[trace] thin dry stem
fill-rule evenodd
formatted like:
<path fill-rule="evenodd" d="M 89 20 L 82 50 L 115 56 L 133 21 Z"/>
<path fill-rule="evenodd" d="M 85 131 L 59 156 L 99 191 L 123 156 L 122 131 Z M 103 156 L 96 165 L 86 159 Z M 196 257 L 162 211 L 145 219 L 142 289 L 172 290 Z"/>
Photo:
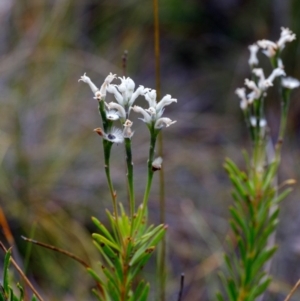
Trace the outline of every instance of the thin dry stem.
<path fill-rule="evenodd" d="M 300 278 L 295 285 L 287 296 L 284 300 L 285 301 L 289 301 L 293 295 L 300 285 Z"/>

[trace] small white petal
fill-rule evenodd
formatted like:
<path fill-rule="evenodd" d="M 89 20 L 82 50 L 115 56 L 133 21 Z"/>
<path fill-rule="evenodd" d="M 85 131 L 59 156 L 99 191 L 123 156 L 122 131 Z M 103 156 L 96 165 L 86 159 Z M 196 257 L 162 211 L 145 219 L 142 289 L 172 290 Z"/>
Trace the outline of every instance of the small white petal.
<path fill-rule="evenodd" d="M 128 103 L 129 106 L 132 106 L 134 102 L 137 98 L 138 96 L 143 94 L 144 88 L 144 86 L 140 85 L 132 95 Z"/>
<path fill-rule="evenodd" d="M 133 123 L 133 122 L 128 119 L 127 119 L 123 125 L 124 127 L 123 134 L 124 138 L 131 138 L 133 136 L 134 132 L 132 132 L 131 127 Z"/>
<path fill-rule="evenodd" d="M 250 118 L 250 123 L 252 127 L 256 127 L 257 123 L 257 121 L 256 117 L 252 116 Z"/>
<path fill-rule="evenodd" d="M 288 89 L 294 89 L 299 87 L 300 85 L 300 81 L 298 79 L 291 77 L 283 77 L 281 81 L 282 86 Z"/>
<path fill-rule="evenodd" d="M 138 113 L 141 113 L 142 114 L 144 118 L 142 119 L 140 119 L 146 123 L 151 123 L 152 120 L 151 117 L 148 112 L 139 106 L 136 106 L 136 105 L 132 107 L 132 110 Z"/>
<path fill-rule="evenodd" d="M 284 70 L 280 68 L 277 68 L 273 70 L 271 74 L 267 79 L 268 80 L 266 81 L 273 82 L 275 78 L 281 76 L 285 76 L 285 74 Z"/>
<path fill-rule="evenodd" d="M 173 121 L 169 118 L 165 117 L 164 118 L 160 118 L 157 120 L 156 121 L 154 126 L 156 129 L 160 129 L 164 127 L 165 125 L 166 127 L 170 126 L 170 125 L 175 123 L 177 121 Z"/>
<path fill-rule="evenodd" d="M 177 102 L 177 99 L 175 99 L 171 98 L 171 95 L 167 94 L 168 95 L 164 96 L 156 106 L 156 111 L 158 112 L 162 110 L 165 106 L 169 105 L 174 102 Z"/>
<path fill-rule="evenodd" d="M 106 106 L 110 109 L 108 110 L 114 109 L 112 110 L 117 110 L 119 115 L 121 119 L 125 119 L 126 117 L 126 113 L 124 107 L 119 104 L 118 104 L 114 102 L 111 102 Z"/>
<path fill-rule="evenodd" d="M 251 71 L 259 78 L 258 86 L 260 89 L 263 88 L 263 84 L 265 80 L 265 76 L 263 71 L 264 70 L 260 68 L 256 68 Z"/>
<path fill-rule="evenodd" d="M 123 96 L 120 93 L 116 88 L 115 85 L 110 85 L 112 84 L 108 85 L 106 89 L 108 91 L 106 92 L 112 93 L 117 101 L 120 105 L 124 106 Z"/>
<path fill-rule="evenodd" d="M 259 49 L 258 45 L 256 44 L 252 44 L 254 45 L 250 45 L 248 48 L 250 52 L 250 56 L 248 62 L 250 66 L 258 65 L 259 62 L 257 57 L 257 53 Z"/>
<path fill-rule="evenodd" d="M 96 86 L 91 80 L 90 78 L 86 76 L 86 74 L 85 72 L 83 76 L 81 76 L 81 78 L 77 81 L 83 81 L 83 82 L 88 84 L 93 92 L 94 94 L 98 91 L 100 90 L 96 87 Z"/>
<path fill-rule="evenodd" d="M 112 128 L 109 133 L 105 133 L 103 137 L 105 139 L 111 142 L 116 143 L 122 143 L 124 140 L 123 131 L 117 128 Z"/>
<path fill-rule="evenodd" d="M 281 27 L 281 34 L 280 38 L 277 43 L 278 47 L 278 48 L 282 50 L 287 42 L 290 42 L 296 39 L 296 35 L 288 28 Z"/>
<path fill-rule="evenodd" d="M 144 94 L 145 98 L 148 102 L 149 103 L 149 107 L 156 107 L 156 99 L 157 93 L 156 95 L 156 90 L 152 89 L 152 90 L 148 88 L 145 88 L 144 90 Z"/>
<path fill-rule="evenodd" d="M 118 120 L 120 117 L 118 113 L 114 110 L 109 110 L 111 111 L 107 111 L 106 114 L 107 119 L 113 121 Z"/>
<path fill-rule="evenodd" d="M 163 159 L 161 157 L 157 157 L 152 163 L 152 170 L 154 171 L 161 170 Z"/>
<path fill-rule="evenodd" d="M 267 123 L 266 119 L 260 119 L 259 124 L 260 127 L 262 128 L 266 127 Z"/>

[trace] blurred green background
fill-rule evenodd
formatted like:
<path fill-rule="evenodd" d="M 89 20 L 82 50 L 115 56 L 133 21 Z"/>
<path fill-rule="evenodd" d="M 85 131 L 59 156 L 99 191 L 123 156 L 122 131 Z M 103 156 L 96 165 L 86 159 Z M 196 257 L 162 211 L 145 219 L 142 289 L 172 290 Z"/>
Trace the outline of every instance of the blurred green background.
<path fill-rule="evenodd" d="M 81 267 L 68 258 L 36 246 L 29 247 L 19 236 L 26 235 L 71 251 L 91 263 L 100 259 L 90 240 L 90 232 L 95 230 L 90 219 L 93 214 L 106 223 L 105 208 L 111 209 L 103 168 L 101 141 L 91 130 L 101 125 L 96 103 L 89 88 L 77 81 L 84 72 L 99 86 L 110 71 L 122 76 L 122 53 L 128 49 L 127 74 L 138 84 L 155 89 L 155 71 L 153 31 L 153 5 L 151 1 L 126 0 L 0 0 L 0 205 L 4 211 L 15 240 L 15 256 L 47 300 L 93 300 L 89 292 L 94 283 Z M 178 122 L 164 131 L 164 167 L 166 191 L 168 235 L 167 260 L 168 265 L 167 300 L 177 300 L 180 275 L 184 271 L 186 276 L 184 294 L 184 301 L 212 300 L 219 285 L 217 273 L 222 265 L 221 257 L 227 231 L 228 207 L 231 203 L 230 184 L 222 167 L 225 156 L 234 159 L 240 166 L 244 166 L 241 150 L 249 146 L 249 139 L 234 91 L 249 75 L 247 46 L 262 38 L 278 40 L 281 26 L 290 27 L 300 38 L 300 0 L 165 0 L 159 2 L 161 33 L 161 59 L 162 95 L 169 94 L 178 99 L 178 103 L 166 108 L 165 115 Z M 282 205 L 277 241 L 280 247 L 273 261 L 272 270 L 274 282 L 269 291 L 268 300 L 281 300 L 300 276 L 300 190 L 297 184 L 293 193 Z M 300 165 L 300 91 L 294 91 L 292 98 L 291 111 L 279 179 L 295 178 L 299 183 Z M 148 144 L 148 132 L 144 124 L 134 118 L 135 134 L 133 138 L 137 199 L 141 199 L 144 187 Z M 113 149 L 112 174 L 120 200 L 126 200 L 125 171 L 123 147 L 119 146 Z M 288 45 L 284 52 L 284 64 L 289 75 L 300 78 L 300 39 Z M 275 140 L 278 127 L 279 100 L 270 92 L 267 117 Z M 155 180 L 150 203 L 150 217 L 155 223 L 159 220 L 158 181 Z M 155 271 L 149 266 L 143 273 L 151 281 L 153 298 L 155 290 Z M 267 58 L 261 56 L 264 65 L 268 66 Z M 5 239 L 0 230 L 0 240 Z"/>

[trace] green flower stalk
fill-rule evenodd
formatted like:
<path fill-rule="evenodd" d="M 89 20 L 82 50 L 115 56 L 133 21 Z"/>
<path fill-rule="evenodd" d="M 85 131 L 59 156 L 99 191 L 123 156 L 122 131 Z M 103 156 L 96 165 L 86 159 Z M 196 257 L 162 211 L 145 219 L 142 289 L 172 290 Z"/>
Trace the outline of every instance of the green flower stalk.
<path fill-rule="evenodd" d="M 93 291 L 99 300 L 125 301 L 146 300 L 149 292 L 149 284 L 142 279 L 136 279 L 139 273 L 151 256 L 157 245 L 165 234 L 167 226 L 163 224 L 156 226 L 147 226 L 147 209 L 154 171 L 161 170 L 162 158 L 155 158 L 155 147 L 158 134 L 163 127 L 171 126 L 175 121 L 163 116 L 164 107 L 177 101 L 167 94 L 158 104 L 156 100 L 156 91 L 140 86 L 134 92 L 135 84 L 131 78 L 120 77 L 121 84 L 117 85 L 110 84 L 117 77 L 110 73 L 99 90 L 86 74 L 79 79 L 89 85 L 99 103 L 99 112 L 102 119 L 102 128 L 97 128 L 93 131 L 103 138 L 103 146 L 105 169 L 106 176 L 113 204 L 113 214 L 107 211 L 108 218 L 110 222 L 111 231 L 106 228 L 98 219 L 92 218 L 99 232 L 92 235 L 95 245 L 101 254 L 105 264 L 101 264 L 102 272 L 100 276 L 89 267 L 88 271 L 100 286 L 101 290 Z M 148 163 L 148 176 L 142 203 L 136 211 L 135 204 L 134 177 L 132 151 L 132 122 L 128 119 L 131 111 L 137 112 L 142 114 L 150 132 L 150 141 Z M 129 201 L 129 214 L 127 214 L 122 203 L 117 203 L 117 195 L 110 175 L 111 151 L 112 145 L 124 143 L 125 147 Z M 149 104 L 149 108 L 145 109 L 132 105 L 139 95 L 143 95 Z M 117 102 L 106 103 L 105 100 L 107 92 L 113 94 Z M 123 129 L 116 128 L 114 124 L 119 120 Z"/>
<path fill-rule="evenodd" d="M 252 70 L 252 79 L 246 79 L 245 84 L 250 93 L 244 88 L 237 89 L 236 93 L 240 100 L 240 106 L 244 114 L 253 144 L 250 156 L 247 160 L 248 164 L 246 171 L 242 171 L 228 158 L 224 166 L 234 187 L 232 195 L 235 203 L 230 207 L 230 225 L 232 232 L 232 237 L 229 241 L 231 250 L 225 255 L 226 274 L 220 274 L 224 285 L 224 294 L 217 294 L 219 300 L 242 301 L 250 301 L 255 300 L 265 292 L 271 281 L 267 266 L 278 247 L 273 242 L 278 224 L 279 208 L 279 203 L 291 192 L 291 188 L 281 189 L 284 185 L 278 185 L 277 176 L 287 121 L 291 90 L 300 86 L 300 81 L 286 76 L 280 56 L 285 44 L 294 40 L 296 36 L 288 28 L 282 28 L 280 38 L 277 43 L 266 40 L 262 40 L 249 47 L 250 53 L 249 64 Z M 268 148 L 272 145 L 265 113 L 265 100 L 268 90 L 275 84 L 279 85 L 281 104 L 280 127 L 275 149 L 270 152 L 275 155 L 270 156 Z M 266 79 L 263 69 L 257 67 L 259 63 L 257 56 L 259 49 L 263 49 L 263 53 L 269 57 L 273 70 Z M 285 184 L 291 183 L 294 181 L 286 181 Z"/>

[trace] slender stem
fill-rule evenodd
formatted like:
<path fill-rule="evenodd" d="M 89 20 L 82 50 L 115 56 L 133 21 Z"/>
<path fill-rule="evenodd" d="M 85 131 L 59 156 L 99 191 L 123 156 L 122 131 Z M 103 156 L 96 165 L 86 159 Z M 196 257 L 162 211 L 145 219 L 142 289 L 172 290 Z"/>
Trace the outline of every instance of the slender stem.
<path fill-rule="evenodd" d="M 132 221 L 133 217 L 135 210 L 135 195 L 134 190 L 133 171 L 132 153 L 131 148 L 131 139 L 129 138 L 125 138 L 125 144 L 126 156 L 127 172 L 127 176 L 129 191 L 130 212 Z"/>
<path fill-rule="evenodd" d="M 144 215 L 148 202 L 150 190 L 151 188 L 154 170 L 153 172 L 152 167 L 152 163 L 154 159 L 155 150 L 155 146 L 156 142 L 157 134 L 154 129 L 153 127 L 150 131 L 151 134 L 149 151 L 148 164 L 148 174 L 146 187 L 143 199 L 143 214 L 141 215 Z"/>
<path fill-rule="evenodd" d="M 300 286 L 300 280 L 297 281 L 297 282 L 290 292 L 284 300 L 284 301 L 288 301 L 290 300 L 292 296 L 295 292 Z"/>
<path fill-rule="evenodd" d="M 160 67 L 160 42 L 159 19 L 159 7 L 158 0 L 153 0 L 153 6 L 154 28 L 154 41 L 155 63 L 156 81 L 157 99 L 160 99 L 161 93 L 160 84 L 161 86 Z M 158 259 L 157 266 L 158 272 L 159 294 L 159 300 L 164 301 L 165 299 L 165 276 L 166 272 L 165 265 L 165 247 L 166 243 L 165 236 L 162 240 L 162 245 L 158 253 Z M 159 176 L 160 198 L 160 222 L 163 223 L 165 222 L 165 204 L 164 181 L 164 174 L 162 169 Z M 163 140 L 161 133 L 158 141 L 159 147 L 159 154 L 162 158 L 163 148 Z"/>
<path fill-rule="evenodd" d="M 106 140 L 103 140 L 104 157 L 105 165 L 105 172 L 112 200 L 114 211 L 115 217 L 117 221 L 118 219 L 118 214 L 116 198 L 116 193 L 114 190 L 113 185 L 110 174 L 110 156 L 111 150 L 113 143 Z"/>

